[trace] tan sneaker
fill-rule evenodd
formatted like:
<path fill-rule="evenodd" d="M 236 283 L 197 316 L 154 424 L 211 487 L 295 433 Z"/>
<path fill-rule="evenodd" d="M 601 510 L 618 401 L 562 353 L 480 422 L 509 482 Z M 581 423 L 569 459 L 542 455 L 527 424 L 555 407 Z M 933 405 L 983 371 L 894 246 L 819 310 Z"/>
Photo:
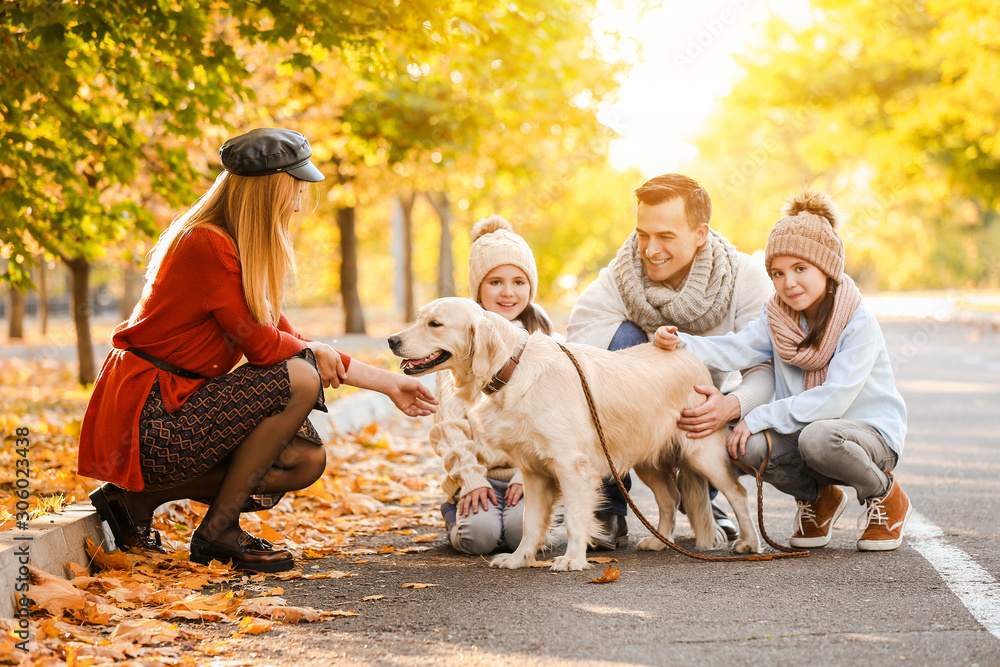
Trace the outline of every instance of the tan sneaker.
<path fill-rule="evenodd" d="M 859 526 L 866 524 L 867 526 L 857 543 L 858 551 L 877 551 L 894 550 L 900 546 L 905 525 L 911 514 L 911 506 L 907 496 L 895 481 L 892 475 L 888 475 L 890 480 L 890 489 L 884 496 L 867 500 L 867 512 L 860 517 Z"/>
<path fill-rule="evenodd" d="M 847 498 L 843 491 L 836 486 L 829 485 L 820 487 L 817 500 L 813 502 L 797 500 L 798 510 L 794 525 L 796 530 L 789 542 L 792 547 L 801 548 L 815 548 L 827 546 L 831 539 L 832 527 L 847 505 Z"/>

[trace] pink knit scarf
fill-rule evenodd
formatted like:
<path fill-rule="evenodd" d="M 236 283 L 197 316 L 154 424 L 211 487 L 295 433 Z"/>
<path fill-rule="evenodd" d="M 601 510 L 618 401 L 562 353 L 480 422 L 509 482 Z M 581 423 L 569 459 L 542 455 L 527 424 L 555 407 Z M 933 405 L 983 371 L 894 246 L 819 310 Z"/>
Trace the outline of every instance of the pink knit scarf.
<path fill-rule="evenodd" d="M 766 304 L 772 341 L 775 351 L 782 360 L 805 371 L 804 386 L 805 390 L 821 385 L 825 381 L 829 365 L 840 337 L 862 300 L 861 293 L 849 276 L 843 273 L 834 298 L 833 309 L 825 331 L 822 335 L 818 346 L 798 349 L 798 344 L 808 335 L 799 322 L 800 313 L 793 310 L 775 294 Z"/>

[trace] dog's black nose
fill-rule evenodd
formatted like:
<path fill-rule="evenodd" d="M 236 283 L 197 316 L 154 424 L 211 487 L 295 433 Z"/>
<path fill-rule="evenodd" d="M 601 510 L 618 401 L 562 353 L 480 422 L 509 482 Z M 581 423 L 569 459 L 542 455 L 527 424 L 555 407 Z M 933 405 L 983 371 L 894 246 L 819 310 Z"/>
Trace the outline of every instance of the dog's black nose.
<path fill-rule="evenodd" d="M 391 350 L 395 351 L 397 347 L 400 343 L 400 338 L 396 335 L 388 337 L 387 341 L 389 346 Z"/>

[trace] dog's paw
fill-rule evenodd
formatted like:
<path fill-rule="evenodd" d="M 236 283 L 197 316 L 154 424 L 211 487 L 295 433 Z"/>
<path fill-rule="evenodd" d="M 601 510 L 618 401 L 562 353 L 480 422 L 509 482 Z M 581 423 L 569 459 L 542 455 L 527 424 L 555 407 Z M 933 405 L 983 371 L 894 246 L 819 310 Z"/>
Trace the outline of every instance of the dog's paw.
<path fill-rule="evenodd" d="M 490 567 L 510 569 L 519 569 L 529 564 L 527 559 L 515 552 L 510 554 L 501 554 L 492 559 L 490 563 Z"/>
<path fill-rule="evenodd" d="M 706 536 L 699 537 L 696 541 L 697 548 L 702 551 L 722 549 L 728 547 L 728 539 L 723 529 L 713 522 L 713 530 Z"/>
<path fill-rule="evenodd" d="M 660 551 L 664 549 L 666 545 L 656 537 L 648 537 L 639 541 L 636 547 L 637 550 Z"/>
<path fill-rule="evenodd" d="M 739 538 L 733 544 L 732 551 L 736 553 L 740 553 L 744 554 L 749 553 L 758 553 L 760 550 L 759 542 L 755 540 L 750 540 Z"/>
<path fill-rule="evenodd" d="M 555 558 L 551 567 L 551 571 L 577 571 L 593 567 L 585 558 L 574 558 L 564 555 Z"/>

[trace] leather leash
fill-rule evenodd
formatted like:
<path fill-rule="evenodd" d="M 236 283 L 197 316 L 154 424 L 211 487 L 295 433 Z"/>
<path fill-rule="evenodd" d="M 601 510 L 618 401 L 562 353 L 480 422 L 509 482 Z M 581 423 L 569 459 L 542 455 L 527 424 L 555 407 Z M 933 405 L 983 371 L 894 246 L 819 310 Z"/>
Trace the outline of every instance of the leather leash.
<path fill-rule="evenodd" d="M 737 460 L 733 461 L 744 470 L 755 475 L 757 488 L 758 521 L 761 533 L 767 543 L 782 553 L 770 554 L 748 554 L 728 556 L 708 556 L 688 550 L 674 543 L 658 532 L 638 509 L 629 495 L 612 460 L 598 416 L 590 389 L 582 369 L 573 355 L 564 345 L 556 343 L 571 360 L 578 373 L 596 431 L 615 480 L 628 505 L 646 528 L 659 540 L 676 551 L 694 559 L 718 562 L 745 561 L 758 561 L 785 558 L 806 557 L 810 555 L 809 550 L 799 550 L 781 545 L 771 540 L 764 529 L 763 510 L 762 473 L 769 460 L 772 445 L 770 431 L 764 431 L 768 447 L 768 452 L 758 470 Z"/>

